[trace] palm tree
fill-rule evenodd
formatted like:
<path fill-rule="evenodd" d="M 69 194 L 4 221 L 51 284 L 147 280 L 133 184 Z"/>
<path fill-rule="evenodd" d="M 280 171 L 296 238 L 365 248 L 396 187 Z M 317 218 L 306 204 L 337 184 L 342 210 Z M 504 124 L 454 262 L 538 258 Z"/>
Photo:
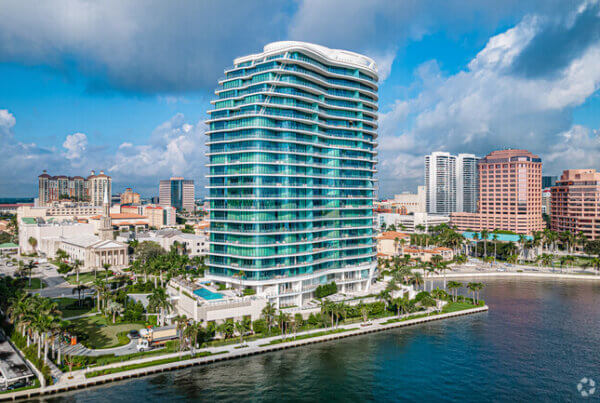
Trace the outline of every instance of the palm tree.
<path fill-rule="evenodd" d="M 262 316 L 266 322 L 269 333 L 270 333 L 272 327 L 275 319 L 276 309 L 274 304 L 270 302 L 267 302 L 265 306 L 262 310 Z"/>
<path fill-rule="evenodd" d="M 25 264 L 24 268 L 28 273 L 28 282 L 29 286 L 27 287 L 31 288 L 31 282 L 33 269 L 37 267 L 37 263 L 36 262 L 32 260 Z"/>
<path fill-rule="evenodd" d="M 421 284 L 423 284 L 423 278 L 422 274 L 418 272 L 414 272 L 413 274 L 412 272 L 412 276 L 410 279 L 410 283 L 414 285 L 417 290 L 419 286 Z"/>
<path fill-rule="evenodd" d="M 336 327 L 338 327 L 340 317 L 343 320 L 345 320 L 347 313 L 347 308 L 344 302 L 339 302 L 341 303 L 335 304 L 334 308 L 336 315 Z"/>
<path fill-rule="evenodd" d="M 158 315 L 161 326 L 164 326 L 166 314 L 174 307 L 170 302 L 167 294 L 165 290 L 161 288 L 155 288 L 152 293 L 148 298 L 148 307 L 152 310 L 158 310 Z"/>
<path fill-rule="evenodd" d="M 376 297 L 376 299 L 383 301 L 385 309 L 387 309 L 390 298 L 390 292 L 387 290 L 382 290 Z M 333 326 L 333 315 L 332 317 L 332 328 Z"/>
<path fill-rule="evenodd" d="M 123 305 L 117 302 L 118 301 L 110 300 L 106 307 L 107 314 L 112 315 L 112 323 L 115 324 L 116 322 L 116 316 L 124 311 Z"/>
<path fill-rule="evenodd" d="M 102 308 L 101 303 L 101 297 L 106 294 L 107 290 L 108 292 L 108 287 L 106 283 L 100 279 L 96 278 L 93 283 L 93 287 L 96 293 L 97 301 L 97 310 L 100 312 Z"/>
<path fill-rule="evenodd" d="M 498 234 L 496 233 L 496 229 L 495 231 L 494 229 L 492 238 L 494 246 L 494 262 L 497 258 L 497 246 Z"/>
<path fill-rule="evenodd" d="M 451 290 L 454 303 L 455 303 L 458 296 L 457 293 L 458 289 L 462 287 L 464 285 L 460 282 L 455 281 L 451 281 L 449 282 L 448 283 L 448 289 Z"/>
<path fill-rule="evenodd" d="M 76 271 L 76 281 L 79 285 L 79 270 L 83 263 L 83 262 L 76 258 L 72 264 L 73 269 Z"/>
<path fill-rule="evenodd" d="M 469 288 L 473 294 L 474 305 L 478 305 L 479 303 L 479 294 L 480 290 L 484 288 L 485 284 L 478 282 L 471 282 L 467 284 L 467 288 Z"/>
<path fill-rule="evenodd" d="M 333 303 L 328 300 L 329 299 L 325 299 L 321 301 L 321 314 L 324 319 L 328 314 L 331 318 L 331 327 L 333 328 L 334 324 Z"/>
<path fill-rule="evenodd" d="M 235 329 L 238 333 L 240 336 L 240 344 L 244 345 L 244 341 L 243 338 L 245 333 L 249 330 L 250 326 L 248 322 L 248 319 L 242 319 L 242 320 L 235 322 Z"/>
<path fill-rule="evenodd" d="M 184 335 L 189 341 L 191 353 L 192 356 L 194 356 L 194 350 L 197 342 L 198 334 L 200 333 L 201 329 L 201 324 L 199 323 L 192 323 L 187 325 L 184 330 Z"/>
<path fill-rule="evenodd" d="M 103 263 L 102 266 L 104 270 L 105 275 L 104 279 L 107 283 L 108 279 L 109 270 L 111 266 L 109 263 L 108 263 Z"/>
<path fill-rule="evenodd" d="M 221 324 L 217 327 L 217 331 L 222 334 L 225 340 L 233 336 L 234 332 L 234 323 L 230 320 L 226 320 Z"/>
<path fill-rule="evenodd" d="M 548 267 L 548 266 L 552 265 L 553 261 L 553 256 L 549 254 L 543 253 L 542 255 L 538 256 L 538 262 L 541 262 L 544 266 Z"/>
<path fill-rule="evenodd" d="M 481 237 L 484 241 L 484 257 L 487 257 L 487 241 L 489 233 L 488 230 L 484 229 L 483 228 L 480 232 Z"/>
<path fill-rule="evenodd" d="M 78 305 L 81 306 L 81 296 L 82 292 L 83 292 L 89 288 L 85 285 L 83 284 L 79 284 L 74 288 L 72 290 L 72 294 L 78 293 Z"/>
<path fill-rule="evenodd" d="M 285 312 L 281 311 L 280 311 L 278 316 L 277 319 L 278 324 L 285 339 L 285 333 L 287 329 L 287 325 L 290 321 L 290 315 Z"/>
<path fill-rule="evenodd" d="M 173 320 L 176 324 L 176 332 L 179 338 L 179 351 L 181 352 L 183 348 L 183 343 L 184 331 L 188 324 L 188 318 L 184 315 L 177 315 Z"/>

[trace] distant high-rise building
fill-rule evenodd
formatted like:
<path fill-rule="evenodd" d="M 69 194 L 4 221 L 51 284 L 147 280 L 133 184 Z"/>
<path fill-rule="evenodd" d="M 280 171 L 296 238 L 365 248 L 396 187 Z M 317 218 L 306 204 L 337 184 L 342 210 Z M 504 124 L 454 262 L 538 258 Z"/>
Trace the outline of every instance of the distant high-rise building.
<path fill-rule="evenodd" d="M 181 177 L 173 177 L 168 180 L 161 180 L 159 187 L 159 204 L 163 206 L 171 206 L 179 210 L 185 210 L 192 213 L 195 209 L 195 195 L 194 180 L 187 180 Z"/>
<path fill-rule="evenodd" d="M 110 197 L 112 189 L 112 180 L 110 176 L 108 176 L 101 170 L 99 174 L 95 174 L 95 171 L 91 170 L 91 175 L 87 177 L 86 183 L 91 204 L 97 206 L 102 206 L 104 203 L 104 198 L 106 193 L 108 196 L 108 201 L 110 204 Z"/>
<path fill-rule="evenodd" d="M 472 154 L 458 154 L 456 161 L 456 212 L 477 212 L 478 190 L 478 169 L 477 165 L 479 158 Z"/>
<path fill-rule="evenodd" d="M 425 157 L 425 176 L 426 198 L 427 213 L 446 214 L 456 211 L 456 157 L 447 152 L 433 152 L 432 154 Z"/>
<path fill-rule="evenodd" d="M 558 176 L 542 176 L 542 189 L 546 189 L 555 186 L 556 183 L 558 179 Z"/>
<path fill-rule="evenodd" d="M 589 239 L 600 239 L 600 173 L 593 169 L 574 169 L 564 171 L 562 175 L 551 189 L 550 216 L 552 230 L 560 232 L 570 232 L 577 235 L 581 232 Z"/>
<path fill-rule="evenodd" d="M 511 149 L 492 152 L 478 162 L 479 180 L 479 192 L 478 213 L 459 212 L 451 214 L 451 223 L 461 230 L 506 230 L 518 233 L 529 234 L 543 229 L 542 208 L 541 175 L 542 163 L 540 158 L 526 150 L 516 150 Z"/>
<path fill-rule="evenodd" d="M 478 177 L 477 162 L 479 158 L 472 154 L 461 154 L 454 156 L 447 152 L 437 151 L 425 157 L 425 179 L 427 212 L 446 215 L 455 212 L 475 212 L 477 208 L 478 192 Z"/>
<path fill-rule="evenodd" d="M 130 188 L 126 188 L 124 192 L 120 195 L 120 203 L 123 204 L 140 204 L 140 194 L 136 192 L 135 192 Z"/>
<path fill-rule="evenodd" d="M 55 202 L 63 200 L 84 201 L 88 201 L 93 205 L 98 206 L 102 206 L 103 200 L 103 191 L 107 187 L 110 195 L 111 187 L 111 178 L 101 171 L 100 175 L 95 175 L 94 170 L 87 179 L 80 176 L 69 177 L 64 175 L 56 176 L 51 176 L 44 170 L 42 174 L 38 176 L 38 205 L 45 206 Z"/>

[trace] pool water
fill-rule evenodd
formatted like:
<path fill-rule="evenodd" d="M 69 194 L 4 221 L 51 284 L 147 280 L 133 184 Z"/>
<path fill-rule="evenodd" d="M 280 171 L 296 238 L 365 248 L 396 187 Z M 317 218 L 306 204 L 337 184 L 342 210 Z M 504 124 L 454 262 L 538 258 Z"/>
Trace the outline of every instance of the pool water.
<path fill-rule="evenodd" d="M 205 288 L 200 288 L 193 291 L 195 295 L 196 295 L 206 300 L 211 300 L 222 299 L 223 295 L 222 294 L 213 292 Z"/>
<path fill-rule="evenodd" d="M 511 234 L 504 234 L 502 233 L 494 234 L 489 231 L 487 239 L 492 241 L 495 234 L 498 241 L 505 242 L 519 242 L 519 235 Z M 481 233 L 475 232 L 466 231 L 461 234 L 466 238 L 472 240 L 474 239 L 474 236 L 476 233 L 480 241 L 484 241 L 481 237 Z M 531 240 L 534 238 L 531 236 L 525 236 L 526 240 Z"/>

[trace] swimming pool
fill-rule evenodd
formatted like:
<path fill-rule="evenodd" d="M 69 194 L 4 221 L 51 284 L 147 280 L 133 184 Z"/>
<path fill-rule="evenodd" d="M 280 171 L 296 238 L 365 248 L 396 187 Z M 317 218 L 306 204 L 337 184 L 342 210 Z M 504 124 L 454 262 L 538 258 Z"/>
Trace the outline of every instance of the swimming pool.
<path fill-rule="evenodd" d="M 509 234 L 497 233 L 497 240 L 503 242 L 519 242 L 519 235 L 513 234 Z M 472 240 L 474 239 L 474 235 L 477 234 L 478 238 L 482 241 L 481 234 L 477 232 L 478 233 L 466 231 L 461 234 L 466 238 Z M 493 240 L 494 234 L 489 231 L 487 239 L 489 240 Z M 526 240 L 531 240 L 534 238 L 531 236 L 525 236 Z"/>
<path fill-rule="evenodd" d="M 211 300 L 222 299 L 223 295 L 222 294 L 213 292 L 207 289 L 202 287 L 193 291 L 195 295 L 196 295 L 206 300 Z"/>

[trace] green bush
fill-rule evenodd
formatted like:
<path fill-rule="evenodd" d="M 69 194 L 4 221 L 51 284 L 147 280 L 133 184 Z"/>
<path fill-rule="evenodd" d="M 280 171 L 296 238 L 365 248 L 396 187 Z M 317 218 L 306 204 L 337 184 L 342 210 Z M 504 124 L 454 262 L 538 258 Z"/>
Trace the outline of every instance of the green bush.
<path fill-rule="evenodd" d="M 256 294 L 256 290 L 251 288 L 245 288 L 243 292 L 243 294 L 247 296 L 250 295 L 254 295 Z"/>
<path fill-rule="evenodd" d="M 430 296 L 429 292 L 425 291 L 420 291 L 415 297 L 415 303 L 418 302 L 420 302 L 423 298 L 427 297 L 431 297 Z"/>
<path fill-rule="evenodd" d="M 318 286 L 315 291 L 315 297 L 318 298 L 323 298 L 336 293 L 339 291 L 335 282 L 333 282 L 328 284 Z"/>
<path fill-rule="evenodd" d="M 311 326 L 316 326 L 323 321 L 321 319 L 320 317 L 320 314 L 315 315 L 314 313 L 311 313 L 307 321 Z M 316 316 L 319 315 L 319 317 Z"/>
<path fill-rule="evenodd" d="M 264 334 L 266 334 L 268 331 L 267 325 L 265 320 L 263 319 L 256 319 L 252 324 L 252 328 L 255 333 Z"/>

